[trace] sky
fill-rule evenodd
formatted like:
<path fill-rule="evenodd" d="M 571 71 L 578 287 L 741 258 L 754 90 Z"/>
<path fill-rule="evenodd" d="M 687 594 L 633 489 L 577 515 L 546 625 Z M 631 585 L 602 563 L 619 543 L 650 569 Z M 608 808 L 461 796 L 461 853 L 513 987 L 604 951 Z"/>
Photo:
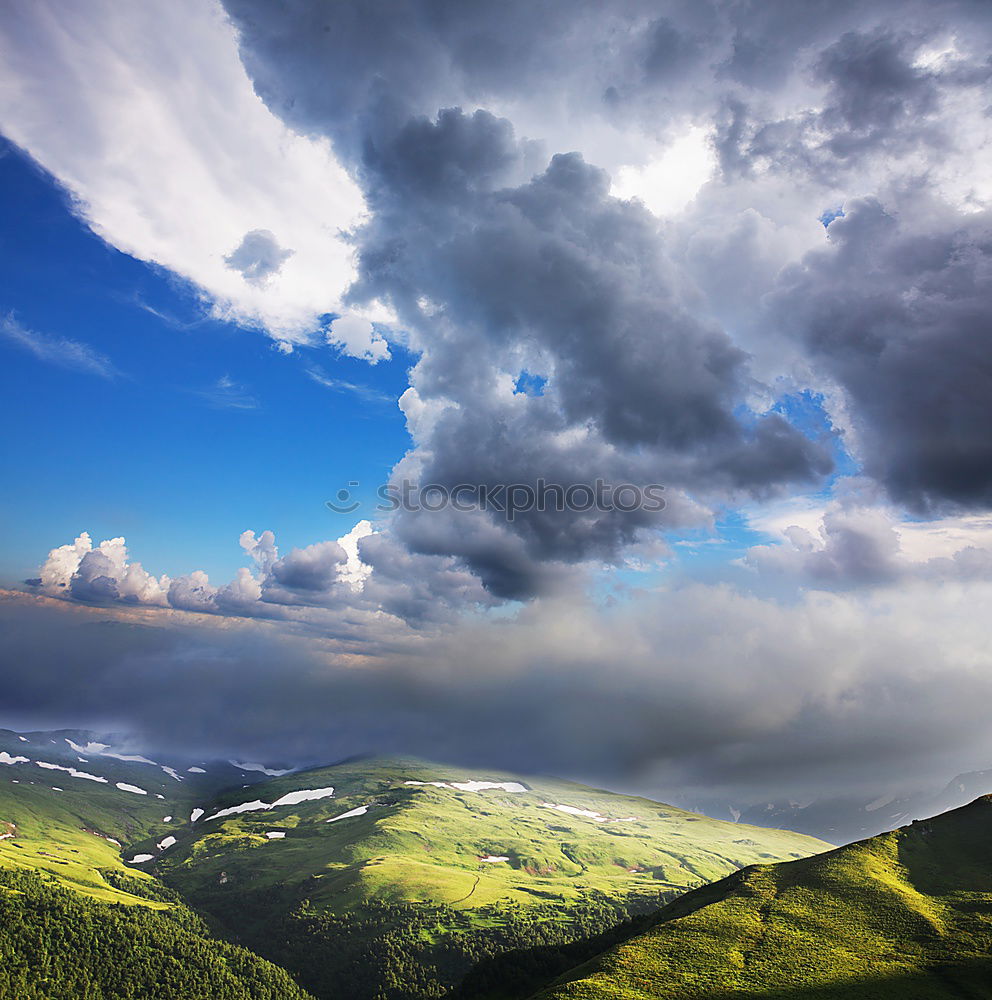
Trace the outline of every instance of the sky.
<path fill-rule="evenodd" d="M 570 776 L 667 795 L 722 795 L 737 802 L 887 790 L 991 766 L 992 645 L 984 611 L 992 592 L 992 109 L 992 10 L 976 0 L 519 2 L 151 0 L 135 5 L 16 0 L 0 13 L 1 380 L 7 410 L 0 536 L 3 703 L 7 724 L 115 727 L 204 749 L 313 762 L 371 750 Z M 537 487 L 658 489 L 664 505 L 501 510 L 478 499 Z M 472 497 L 467 505 L 389 507 L 379 492 L 408 485 Z"/>

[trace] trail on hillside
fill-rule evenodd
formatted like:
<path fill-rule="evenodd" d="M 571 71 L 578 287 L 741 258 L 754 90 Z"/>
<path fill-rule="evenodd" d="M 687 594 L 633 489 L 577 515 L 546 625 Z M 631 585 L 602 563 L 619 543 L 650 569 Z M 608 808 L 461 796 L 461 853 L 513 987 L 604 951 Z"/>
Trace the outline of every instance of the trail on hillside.
<path fill-rule="evenodd" d="M 476 876 L 474 884 L 468 894 L 456 900 L 447 905 L 454 905 L 467 900 L 473 895 L 481 879 L 481 876 Z"/>

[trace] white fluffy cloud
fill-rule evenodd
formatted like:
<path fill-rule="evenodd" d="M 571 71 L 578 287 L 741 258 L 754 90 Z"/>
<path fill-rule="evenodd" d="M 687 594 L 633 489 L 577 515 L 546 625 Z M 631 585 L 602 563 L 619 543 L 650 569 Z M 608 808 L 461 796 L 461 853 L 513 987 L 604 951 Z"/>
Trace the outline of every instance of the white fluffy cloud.
<path fill-rule="evenodd" d="M 273 531 L 244 531 L 238 540 L 254 566 L 240 568 L 232 581 L 218 587 L 212 584 L 207 574 L 199 569 L 171 580 L 167 575 L 156 578 L 145 571 L 139 562 L 131 562 L 124 537 L 105 540 L 95 547 L 88 532 L 83 532 L 71 543 L 51 549 L 34 584 L 45 595 L 104 605 L 119 603 L 168 607 L 184 611 L 252 616 L 293 617 L 286 609 L 347 604 L 348 596 L 361 593 L 373 569 L 361 559 L 358 543 L 374 534 L 371 522 L 362 520 L 343 537 L 292 550 L 280 558 Z"/>
<path fill-rule="evenodd" d="M 89 533 L 83 532 L 72 543 L 53 548 L 41 569 L 38 584 L 41 590 L 50 596 L 67 597 L 97 603 L 122 602 L 165 606 L 172 582 L 166 575 L 156 578 L 144 570 L 140 563 L 130 562 L 124 537 L 119 537 L 102 541 L 95 549 Z"/>
<path fill-rule="evenodd" d="M 336 159 L 327 139 L 297 135 L 270 113 L 256 95 L 239 59 L 236 34 L 218 3 L 200 0 L 156 0 L 124 5 L 105 0 L 80 5 L 47 0 L 7 5 L 0 26 L 0 108 L 4 134 L 34 157 L 71 192 L 77 211 L 102 238 L 122 251 L 164 267 L 195 284 L 215 315 L 262 327 L 281 342 L 301 341 L 314 332 L 321 314 L 343 311 L 340 298 L 353 277 L 352 250 L 340 234 L 360 218 L 365 208 L 360 191 Z M 382 357 L 383 345 L 367 323 L 335 342 L 355 356 Z"/>

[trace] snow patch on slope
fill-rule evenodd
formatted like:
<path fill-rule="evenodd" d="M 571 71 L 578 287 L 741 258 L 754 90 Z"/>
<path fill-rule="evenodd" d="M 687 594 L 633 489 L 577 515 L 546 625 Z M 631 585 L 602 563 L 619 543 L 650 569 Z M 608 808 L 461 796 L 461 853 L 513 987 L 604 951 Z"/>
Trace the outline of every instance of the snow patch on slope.
<path fill-rule="evenodd" d="M 123 782 L 117 782 L 116 787 L 120 790 L 142 795 L 148 795 L 147 791 L 139 787 Z"/>
<path fill-rule="evenodd" d="M 520 793 L 529 791 L 525 786 L 517 782 L 497 782 L 481 780 L 473 780 L 458 782 L 430 781 L 429 782 L 408 780 L 404 784 L 415 786 L 430 786 L 442 788 L 450 788 L 463 791 L 476 792 L 493 789 L 497 789 L 512 793 Z"/>
<path fill-rule="evenodd" d="M 261 764 L 245 762 L 240 762 L 233 760 L 227 761 L 233 766 L 244 771 L 249 771 L 260 772 L 268 776 L 277 777 L 291 773 L 293 769 L 270 769 Z"/>
<path fill-rule="evenodd" d="M 109 745 L 90 741 L 83 746 L 75 743 L 71 740 L 67 739 L 65 741 L 77 754 L 101 754 L 104 750 L 109 749 Z"/>
<path fill-rule="evenodd" d="M 272 803 L 266 803 L 258 799 L 222 809 L 208 817 L 207 821 L 241 813 L 266 810 L 288 805 L 296 805 L 305 802 L 318 800 L 333 796 L 334 787 L 315 789 L 303 789 L 287 793 Z"/>
<path fill-rule="evenodd" d="M 329 823 L 348 818 L 364 815 L 368 812 L 368 805 L 363 805 L 339 815 L 328 819 L 325 822 Z"/>
<path fill-rule="evenodd" d="M 596 822 L 604 823 L 611 822 L 615 823 L 624 822 L 634 822 L 638 821 L 638 817 L 632 816 L 617 818 L 609 818 L 594 810 L 584 809 L 563 804 L 543 802 L 541 807 L 553 809 L 566 814 L 590 819 Z"/>
<path fill-rule="evenodd" d="M 76 768 L 59 765 L 41 761 L 35 761 L 36 765 L 44 769 L 61 771 L 67 773 L 72 777 L 94 781 L 100 783 L 108 783 L 106 778 L 78 770 Z"/>

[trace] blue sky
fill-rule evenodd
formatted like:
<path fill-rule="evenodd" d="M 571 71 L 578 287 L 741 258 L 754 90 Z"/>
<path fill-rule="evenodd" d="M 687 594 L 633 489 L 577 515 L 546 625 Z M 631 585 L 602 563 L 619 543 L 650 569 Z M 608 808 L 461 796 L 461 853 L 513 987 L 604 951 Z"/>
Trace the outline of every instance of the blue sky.
<path fill-rule="evenodd" d="M 119 373 L 109 377 L 43 360 L 5 337 L 0 338 L 0 375 L 9 431 L 0 443 L 5 485 L 0 502 L 0 571 L 8 584 L 32 575 L 50 548 L 88 530 L 95 540 L 124 534 L 135 557 L 156 573 L 181 574 L 198 567 L 223 580 L 245 561 L 237 539 L 245 528 L 274 530 L 281 544 L 302 545 L 348 532 L 356 518 L 328 512 L 323 501 L 352 479 L 363 483 L 355 495 L 368 501 L 410 442 L 396 400 L 407 386 L 406 371 L 413 359 L 399 347 L 376 365 L 342 355 L 332 347 L 301 348 L 286 356 L 257 331 L 211 319 L 191 287 L 169 273 L 112 249 L 74 216 L 63 189 L 15 148 L 5 143 L 0 161 L 0 211 L 5 221 L 1 237 L 5 266 L 0 273 L 0 311 L 47 340 L 79 341 L 107 359 Z M 331 379 L 368 389 L 372 398 L 319 385 L 306 372 L 316 366 Z M 237 388 L 232 407 L 214 390 L 225 377 Z"/>

